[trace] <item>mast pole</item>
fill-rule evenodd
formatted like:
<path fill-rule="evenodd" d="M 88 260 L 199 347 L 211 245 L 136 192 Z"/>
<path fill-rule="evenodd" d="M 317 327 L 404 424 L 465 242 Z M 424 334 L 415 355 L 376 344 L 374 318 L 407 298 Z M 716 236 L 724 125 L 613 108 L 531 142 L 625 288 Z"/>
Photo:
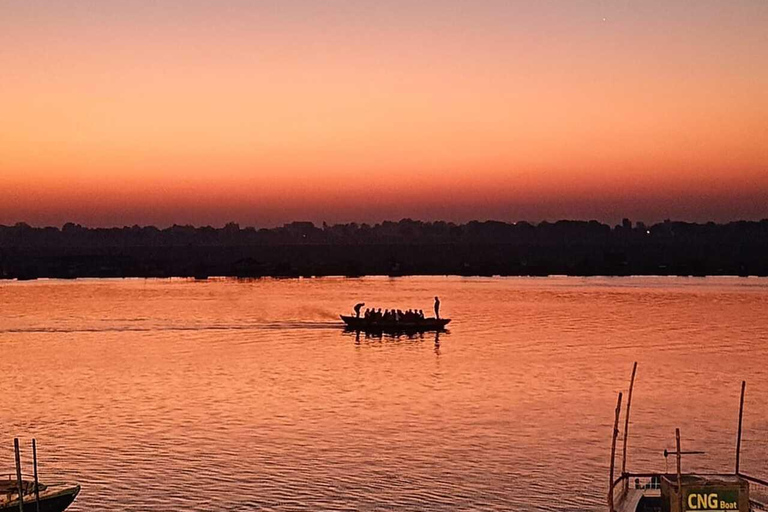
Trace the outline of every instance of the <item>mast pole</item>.
<path fill-rule="evenodd" d="M 737 443 L 736 448 L 735 474 L 739 476 L 740 468 L 740 452 L 742 433 L 742 426 L 743 414 L 745 391 L 746 382 L 742 381 L 740 401 L 740 405 L 738 423 Z"/>
<path fill-rule="evenodd" d="M 36 441 L 33 437 L 32 441 L 34 473 L 35 493 L 36 512 L 40 512 L 40 496 L 39 492 L 38 471 L 37 461 L 36 446 Z"/>
<path fill-rule="evenodd" d="M 23 512 L 23 486 L 21 470 L 21 464 L 19 442 L 19 438 L 14 438 L 15 463 L 16 463 L 17 486 L 18 498 L 18 506 L 19 512 Z"/>
<path fill-rule="evenodd" d="M 677 485 L 679 506 L 678 510 L 681 512 L 683 511 L 682 480 L 681 465 L 681 452 L 680 429 L 676 427 L 676 445 Z"/>
<path fill-rule="evenodd" d="M 628 393 L 626 410 L 622 457 L 622 462 L 621 475 L 626 476 L 627 449 L 628 433 L 631 403 L 632 399 L 633 389 L 636 374 L 637 362 L 634 362 L 631 377 L 630 385 Z M 624 482 L 624 491 L 628 491 L 629 479 L 627 478 Z"/>
<path fill-rule="evenodd" d="M 613 487 L 614 479 L 614 466 L 617 438 L 619 431 L 618 427 L 621 409 L 622 394 L 620 391 L 618 398 L 615 413 L 615 417 L 613 429 L 611 454 L 610 465 L 610 477 L 608 495 L 609 512 L 615 512 Z"/>

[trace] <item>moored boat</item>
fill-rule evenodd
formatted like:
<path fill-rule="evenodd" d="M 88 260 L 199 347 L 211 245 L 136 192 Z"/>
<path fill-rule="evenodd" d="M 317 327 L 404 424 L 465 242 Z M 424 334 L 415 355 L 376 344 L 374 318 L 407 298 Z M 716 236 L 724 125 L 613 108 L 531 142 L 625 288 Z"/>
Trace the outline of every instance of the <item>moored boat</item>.
<path fill-rule="evenodd" d="M 34 476 L 28 478 L 22 477 L 21 458 L 21 452 L 18 438 L 13 440 L 16 463 L 16 475 L 9 475 L 7 479 L 0 479 L 0 512 L 20 512 L 24 510 L 38 512 L 62 512 L 70 506 L 80 492 L 80 485 L 70 483 L 54 483 L 44 484 L 38 481 L 38 474 L 36 440 L 32 441 Z"/>
<path fill-rule="evenodd" d="M 373 320 L 354 316 L 340 315 L 348 330 L 357 330 L 365 332 L 416 332 L 437 331 L 443 330 L 452 319 L 425 318 L 412 321 L 395 321 Z"/>
<path fill-rule="evenodd" d="M 676 472 L 634 472 L 626 469 L 629 416 L 637 362 L 635 363 L 630 383 L 625 416 L 621 470 L 619 477 L 614 479 L 616 444 L 620 433 L 619 423 L 622 407 L 622 393 L 619 393 L 615 414 L 611 452 L 609 489 L 607 498 L 609 512 L 722 512 L 730 511 L 755 512 L 768 510 L 768 482 L 746 474 L 740 470 L 740 454 L 744 397 L 746 382 L 742 383 L 734 471 L 701 474 L 682 472 L 682 456 L 705 454 L 701 451 L 682 451 L 681 446 L 680 428 L 675 431 L 676 447 L 674 451 L 663 450 L 664 457 L 674 456 L 676 460 Z"/>
<path fill-rule="evenodd" d="M 62 512 L 70 506 L 80 492 L 80 486 L 76 484 L 61 483 L 49 484 L 38 483 L 37 494 L 35 490 L 35 484 L 33 480 L 26 480 L 21 481 L 22 495 L 22 505 L 24 510 L 37 512 L 39 503 L 39 512 Z M 9 478 L 0 480 L 0 512 L 19 512 L 19 483 L 15 477 L 9 476 Z"/>

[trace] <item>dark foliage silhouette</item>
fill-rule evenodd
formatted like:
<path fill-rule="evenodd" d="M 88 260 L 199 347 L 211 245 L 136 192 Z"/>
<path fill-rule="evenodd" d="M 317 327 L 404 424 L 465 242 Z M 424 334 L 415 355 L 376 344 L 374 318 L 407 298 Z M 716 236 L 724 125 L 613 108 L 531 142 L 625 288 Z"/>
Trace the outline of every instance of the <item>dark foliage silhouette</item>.
<path fill-rule="evenodd" d="M 768 275 L 768 220 L 700 224 L 668 221 L 649 226 L 627 220 L 614 227 L 594 221 L 562 221 L 533 224 L 526 222 L 473 221 L 465 224 L 403 220 L 372 225 L 352 223 L 318 227 L 309 222 L 295 222 L 271 229 L 242 228 L 234 222 L 220 228 L 175 225 L 162 230 L 155 227 L 87 228 L 70 222 L 61 227 L 34 228 L 24 223 L 0 227 L 0 278 L 153 277 L 188 276 L 286 277 L 336 275 L 550 275 Z"/>

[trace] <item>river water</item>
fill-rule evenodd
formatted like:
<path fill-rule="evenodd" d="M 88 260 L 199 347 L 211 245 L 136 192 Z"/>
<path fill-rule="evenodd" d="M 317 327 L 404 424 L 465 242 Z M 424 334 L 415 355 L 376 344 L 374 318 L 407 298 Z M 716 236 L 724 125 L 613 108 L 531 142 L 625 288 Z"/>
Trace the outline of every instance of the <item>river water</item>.
<path fill-rule="evenodd" d="M 681 428 L 684 449 L 705 451 L 707 455 L 685 458 L 684 470 L 732 471 L 741 380 L 747 380 L 742 469 L 758 477 L 768 474 L 768 280 L 751 278 L 416 278 L 257 280 L 95 280 L 0 282 L 0 470 L 13 471 L 13 436 L 22 438 L 25 471 L 31 471 L 30 438 L 38 439 L 41 481 L 77 481 L 83 490 L 71 510 L 179 510 L 202 511 L 287 510 L 604 510 L 613 416 L 618 391 L 626 391 L 633 361 L 639 364 L 632 409 L 628 467 L 634 470 L 665 470 L 664 448 L 674 447 L 674 428 Z M 443 316 L 453 318 L 448 332 L 411 338 L 369 338 L 344 332 L 337 317 L 361 300 L 374 306 L 431 309 L 433 295 L 441 296 Z"/>

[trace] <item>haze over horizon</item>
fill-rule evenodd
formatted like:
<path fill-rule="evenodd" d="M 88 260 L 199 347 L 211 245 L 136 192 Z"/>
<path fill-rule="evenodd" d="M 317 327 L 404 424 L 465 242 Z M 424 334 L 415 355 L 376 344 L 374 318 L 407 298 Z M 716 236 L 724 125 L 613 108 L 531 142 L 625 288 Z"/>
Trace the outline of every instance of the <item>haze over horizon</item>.
<path fill-rule="evenodd" d="M 614 224 L 624 217 L 651 223 L 668 218 L 695 222 L 768 218 L 768 2 L 756 0 L 682 2 L 654 0 L 638 3 L 604 0 L 562 2 L 427 0 L 423 2 L 355 0 L 286 0 L 279 2 L 176 0 L 152 3 L 137 0 L 44 2 L 11 0 L 0 6 L 0 67 L 3 71 L 0 99 L 0 224 L 60 225 L 69 221 L 91 226 L 194 224 L 220 226 L 229 221 L 266 228 L 297 220 L 370 223 L 407 218 L 429 221 L 594 219 Z"/>

